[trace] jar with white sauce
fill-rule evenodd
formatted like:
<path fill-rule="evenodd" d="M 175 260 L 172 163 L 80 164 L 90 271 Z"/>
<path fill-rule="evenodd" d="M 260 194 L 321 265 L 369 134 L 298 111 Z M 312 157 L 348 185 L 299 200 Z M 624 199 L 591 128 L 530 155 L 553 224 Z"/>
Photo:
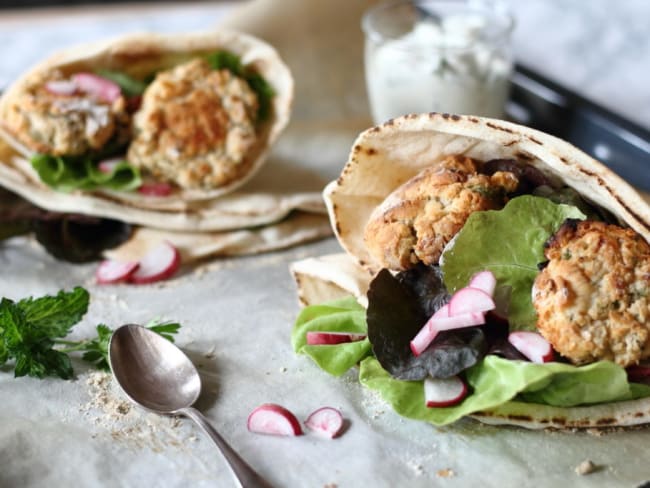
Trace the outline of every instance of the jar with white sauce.
<path fill-rule="evenodd" d="M 367 88 L 373 120 L 377 123 L 408 113 L 442 112 L 502 118 L 509 91 L 509 80 L 513 65 L 510 38 L 513 26 L 513 19 L 502 4 L 490 1 L 460 0 L 410 0 L 379 4 L 365 13 L 362 24 L 365 35 L 365 69 Z"/>

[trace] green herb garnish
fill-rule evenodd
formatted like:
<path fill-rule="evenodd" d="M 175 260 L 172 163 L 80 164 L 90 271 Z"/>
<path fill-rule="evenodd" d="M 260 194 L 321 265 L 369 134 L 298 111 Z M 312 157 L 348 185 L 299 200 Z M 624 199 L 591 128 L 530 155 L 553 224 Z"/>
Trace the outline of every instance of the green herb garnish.
<path fill-rule="evenodd" d="M 112 81 L 117 84 L 125 95 L 130 96 L 137 96 L 142 94 L 148 86 L 146 82 L 135 79 L 123 72 L 103 69 L 101 69 L 96 71 L 97 74 L 102 77 Z"/>
<path fill-rule="evenodd" d="M 267 120 L 271 112 L 271 99 L 275 96 L 275 92 L 271 85 L 258 73 L 251 66 L 242 66 L 241 62 L 239 57 L 226 51 L 218 51 L 208 55 L 206 59 L 211 68 L 216 70 L 227 69 L 236 76 L 244 79 L 252 90 L 257 94 L 259 105 L 257 115 L 257 121 L 263 121 Z"/>
<path fill-rule="evenodd" d="M 105 188 L 120 191 L 132 191 L 139 187 L 142 183 L 139 169 L 131 165 L 126 161 L 120 162 L 108 172 L 101 171 L 93 161 L 89 158 L 82 159 L 69 157 L 60 157 L 43 154 L 36 154 L 31 159 L 31 163 L 42 181 L 53 189 L 64 192 L 68 192 L 79 189 L 84 190 L 91 190 L 99 188 Z"/>
<path fill-rule="evenodd" d="M 97 326 L 97 338 L 75 341 L 64 340 L 76 323 L 80 321 L 87 311 L 89 300 L 89 293 L 83 287 L 76 287 L 70 292 L 60 291 L 57 295 L 23 299 L 16 302 L 3 297 L 0 303 L 0 366 L 13 359 L 15 361 L 14 372 L 15 376 L 29 376 L 41 378 L 48 376 L 57 376 L 64 379 L 73 378 L 73 370 L 69 354 L 76 351 L 83 352 L 82 358 L 100 369 L 108 369 L 108 344 L 113 330 L 103 324 Z M 146 326 L 172 342 L 173 336 L 181 326 L 177 323 L 160 323 L 153 321 Z"/>

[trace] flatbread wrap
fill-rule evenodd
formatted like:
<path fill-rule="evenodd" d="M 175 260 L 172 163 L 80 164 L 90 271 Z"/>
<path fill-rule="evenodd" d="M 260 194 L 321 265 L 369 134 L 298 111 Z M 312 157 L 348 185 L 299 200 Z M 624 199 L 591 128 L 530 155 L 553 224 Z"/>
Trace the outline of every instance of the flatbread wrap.
<path fill-rule="evenodd" d="M 293 76 L 270 44 L 238 31 L 221 30 L 194 34 L 137 34 L 67 49 L 39 63 L 12 84 L 0 100 L 0 134 L 14 152 L 4 150 L 0 172 L 0 184 L 41 207 L 58 212 L 78 212 L 163 229 L 194 231 L 217 231 L 262 225 L 280 220 L 294 209 L 312 210 L 316 206 L 311 195 L 236 191 L 261 169 L 271 147 L 289 121 L 293 95 Z"/>
<path fill-rule="evenodd" d="M 517 425 L 530 428 L 600 428 L 638 425 L 650 422 L 650 390 L 647 379 L 650 346 L 650 208 L 632 187 L 597 161 L 566 142 L 532 129 L 500 120 L 434 113 L 403 116 L 359 134 L 339 178 L 325 187 L 324 196 L 334 232 L 345 253 L 302 260 L 291 265 L 301 302 L 306 305 L 296 321 L 292 337 L 294 349 L 310 356 L 325 370 L 338 376 L 359 363 L 359 379 L 363 385 L 377 391 L 400 415 L 445 426 L 467 416 L 487 423 Z M 365 339 L 324 344 L 307 339 L 326 332 Z M 453 399 L 443 398 L 451 378 L 466 388 Z M 486 293 L 492 305 L 480 306 Z M 485 276 L 495 280 L 486 287 Z"/>

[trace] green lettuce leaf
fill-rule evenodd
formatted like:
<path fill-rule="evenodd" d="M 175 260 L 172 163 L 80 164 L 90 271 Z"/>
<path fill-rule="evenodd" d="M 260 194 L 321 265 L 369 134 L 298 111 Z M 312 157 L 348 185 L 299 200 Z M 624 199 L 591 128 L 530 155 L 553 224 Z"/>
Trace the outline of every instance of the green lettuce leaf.
<path fill-rule="evenodd" d="M 443 253 L 441 263 L 445 284 L 450 292 L 466 286 L 471 276 L 477 272 L 488 269 L 495 274 L 500 290 L 508 289 L 510 293 L 508 305 L 508 318 L 511 328 L 517 330 L 535 330 L 536 315 L 531 298 L 532 284 L 539 271 L 537 265 L 545 260 L 543 253 L 543 245 L 567 218 L 585 219 L 584 214 L 576 207 L 554 203 L 544 198 L 527 195 L 512 199 L 502 210 L 477 212 L 471 214 L 466 223 L 456 237 L 453 245 Z"/>
<path fill-rule="evenodd" d="M 104 69 L 100 69 L 95 72 L 102 77 L 112 81 L 117 84 L 125 95 L 130 96 L 137 96 L 143 94 L 147 87 L 147 83 L 144 81 L 138 80 L 123 72 L 119 71 Z"/>
<path fill-rule="evenodd" d="M 357 364 L 370 353 L 371 347 L 367 338 L 360 341 L 333 345 L 308 345 L 306 341 L 306 335 L 308 331 L 350 332 L 354 333 L 367 334 L 365 315 L 365 309 L 357 303 L 353 296 L 342 299 L 304 308 L 297 318 L 291 335 L 292 347 L 296 353 L 305 354 L 317 363 L 320 368 L 335 376 L 340 376 Z"/>
<path fill-rule="evenodd" d="M 625 371 L 615 363 L 604 361 L 580 367 L 559 363 L 538 364 L 519 361 L 513 361 L 490 355 L 477 365 L 467 371 L 467 380 L 473 392 L 456 406 L 441 408 L 426 408 L 424 398 L 423 381 L 403 381 L 392 378 L 373 357 L 362 360 L 359 377 L 361 383 L 371 389 L 378 391 L 397 413 L 408 418 L 425 421 L 438 425 L 445 425 L 478 411 L 499 407 L 514 399 L 562 407 L 628 400 L 650 395 L 650 388 L 643 388 L 644 384 L 631 386 L 627 383 Z M 536 407 L 531 402 L 531 409 Z"/>
<path fill-rule="evenodd" d="M 31 163 L 42 181 L 53 189 L 64 192 L 69 192 L 75 190 L 91 190 L 99 188 L 104 188 L 121 191 L 133 191 L 143 183 L 138 168 L 132 166 L 126 161 L 120 162 L 109 172 L 100 171 L 95 163 L 87 158 L 81 161 L 75 158 L 59 157 L 43 154 L 36 154 L 31 159 Z"/>

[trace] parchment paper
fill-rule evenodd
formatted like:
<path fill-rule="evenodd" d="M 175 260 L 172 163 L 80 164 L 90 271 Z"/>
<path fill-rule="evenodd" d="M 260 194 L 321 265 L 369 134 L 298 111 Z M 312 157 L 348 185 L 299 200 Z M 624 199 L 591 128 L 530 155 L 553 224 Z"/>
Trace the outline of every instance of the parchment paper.
<path fill-rule="evenodd" d="M 483 426 L 470 420 L 444 429 L 400 418 L 372 393 L 358 385 L 355 370 L 340 378 L 330 377 L 290 349 L 289 332 L 300 307 L 288 264 L 307 257 L 339 252 L 338 244 L 331 239 L 257 257 L 224 258 L 185 270 L 176 279 L 154 286 L 97 286 L 93 282 L 94 265 L 75 266 L 53 260 L 28 239 L 17 238 L 0 245 L 0 295 L 15 299 L 84 284 L 92 294 L 90 311 L 72 335 L 77 338 L 90 337 L 96 324 L 102 321 L 114 327 L 127 322 L 145 322 L 155 316 L 184 323 L 177 341 L 199 367 L 205 390 L 197 405 L 239 452 L 275 486 L 280 487 L 508 487 L 635 487 L 650 478 L 648 432 L 644 430 L 606 434 L 541 432 Z M 0 487 L 82 486 L 87 487 L 222 487 L 236 486 L 212 443 L 186 420 L 176 421 L 125 407 L 121 395 L 80 362 L 75 362 L 76 381 L 15 379 L 6 368 L 0 370 Z M 299 161 L 327 181 L 339 173 L 353 139 L 364 122 L 363 99 L 320 100 L 318 87 L 308 84 L 298 89 L 295 119 L 274 153 L 286 161 Z M 315 7 L 302 7 L 303 0 L 259 0 L 259 7 L 273 5 L 272 10 L 259 13 L 259 28 L 277 18 L 277 32 L 290 34 L 292 27 L 304 25 L 304 35 L 313 33 L 336 42 L 338 55 L 358 90 L 362 90 L 362 64 L 345 64 L 351 59 L 361 60 L 361 45 L 346 41 L 344 27 L 355 30 L 363 1 L 303 2 Z M 248 433 L 245 420 L 252 409 L 264 402 L 281 403 L 303 420 L 315 409 L 327 405 L 340 408 L 349 425 L 339 439 L 328 440 L 309 433 L 298 438 L 281 438 Z M 316 41 L 295 41 L 289 64 L 318 55 Z M 582 477 L 573 471 L 586 458 L 596 463 L 597 471 Z M 317 19 L 331 19 L 330 27 L 321 26 Z M 359 41 L 359 32 L 351 30 L 350 38 Z M 332 76 L 333 80 L 347 79 L 348 74 Z M 173 14 L 159 23 L 172 22 Z M 319 107 L 312 110 L 309 98 Z"/>

